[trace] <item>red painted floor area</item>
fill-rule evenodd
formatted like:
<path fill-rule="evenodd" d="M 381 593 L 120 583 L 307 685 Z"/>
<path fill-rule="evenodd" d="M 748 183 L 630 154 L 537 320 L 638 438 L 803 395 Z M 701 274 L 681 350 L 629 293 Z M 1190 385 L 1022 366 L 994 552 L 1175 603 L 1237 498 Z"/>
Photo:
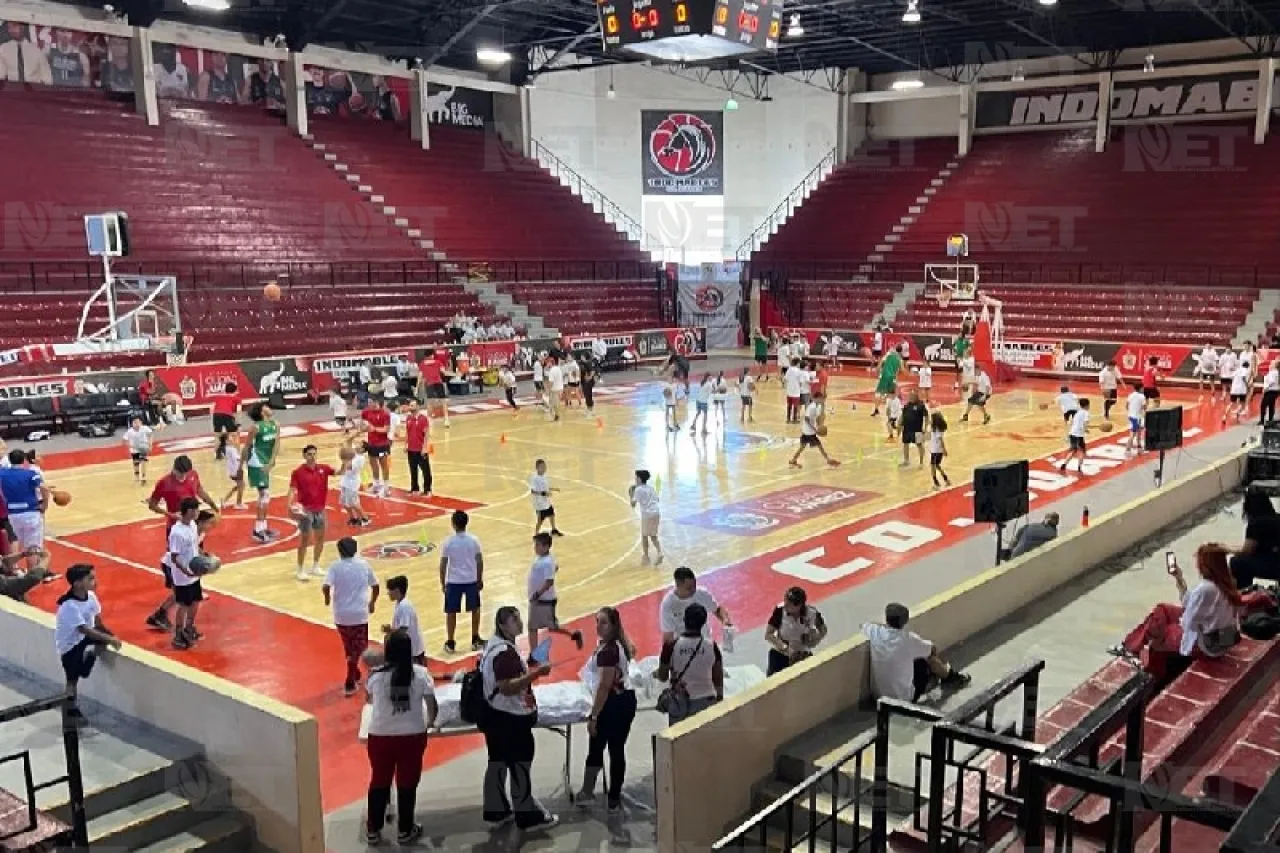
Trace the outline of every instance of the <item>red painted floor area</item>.
<path fill-rule="evenodd" d="M 362 798 L 368 780 L 363 748 L 356 741 L 360 701 L 341 697 L 341 647 L 333 629 L 215 593 L 207 606 L 217 611 L 219 640 L 185 653 L 171 652 L 167 637 L 146 630 L 142 622 L 164 595 L 156 575 L 119 559 L 150 566 L 160 533 L 131 526 L 126 531 L 97 531 L 72 537 L 72 545 L 53 544 L 54 565 L 62 566 L 87 558 L 78 545 L 94 548 L 108 623 L 123 639 L 292 704 L 316 716 L 320 725 L 323 797 L 326 812 Z M 990 527 L 965 524 L 973 509 L 966 485 L 948 490 L 927 495 L 914 502 L 728 566 L 701 570 L 703 581 L 732 612 L 741 631 L 760 627 L 787 587 L 803 581 L 818 602 L 977 534 L 989 535 Z M 1151 456 L 1128 460 L 1121 449 L 1123 434 L 1114 433 L 1091 442 L 1090 476 L 1059 476 L 1049 459 L 1033 460 L 1033 488 L 1039 496 L 1032 506 L 1080 491 L 1123 470 L 1152 463 Z M 657 615 L 662 590 L 620 604 L 629 633 L 641 649 L 652 654 L 658 648 Z M 1219 430 L 1216 407 L 1202 406 L 1188 412 L 1188 445 Z M 436 765 L 479 746 L 477 738 L 435 740 L 429 748 L 429 762 Z M 562 679 L 574 678 L 585 660 L 567 642 L 557 641 L 555 670 Z M 51 610 L 61 584 L 35 592 L 32 602 Z M 70 467 L 55 453 L 43 462 L 51 469 Z M 590 632 L 589 618 L 570 626 Z M 425 506 L 408 511 L 428 513 L 433 508 Z M 226 536 L 239 538 L 241 531 L 227 530 Z M 97 450 L 65 454 L 74 457 Z"/>

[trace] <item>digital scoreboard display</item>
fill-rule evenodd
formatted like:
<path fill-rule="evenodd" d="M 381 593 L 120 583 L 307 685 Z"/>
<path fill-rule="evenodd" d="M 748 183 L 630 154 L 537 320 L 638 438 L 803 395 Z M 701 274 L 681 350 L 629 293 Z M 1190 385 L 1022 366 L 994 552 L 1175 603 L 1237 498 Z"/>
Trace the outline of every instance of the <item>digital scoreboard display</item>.
<path fill-rule="evenodd" d="M 781 33 L 783 0 L 597 0 L 604 47 L 607 52 L 625 51 L 664 61 L 694 63 L 728 57 L 776 51 Z"/>

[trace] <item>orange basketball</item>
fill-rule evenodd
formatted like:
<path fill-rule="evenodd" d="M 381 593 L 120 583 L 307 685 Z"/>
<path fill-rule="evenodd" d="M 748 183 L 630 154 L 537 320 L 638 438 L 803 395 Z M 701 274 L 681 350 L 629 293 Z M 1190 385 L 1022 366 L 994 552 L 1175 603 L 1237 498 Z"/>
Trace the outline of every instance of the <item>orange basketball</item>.
<path fill-rule="evenodd" d="M 1113 429 L 1113 425 L 1109 422 L 1104 422 L 1100 424 L 1099 429 L 1104 433 L 1110 433 Z"/>
<path fill-rule="evenodd" d="M 72 499 L 72 497 L 69 492 L 62 490 L 54 489 L 52 492 L 52 499 L 57 506 L 63 507 L 68 506 Z"/>
<path fill-rule="evenodd" d="M 266 284 L 263 289 L 263 294 L 265 299 L 271 302 L 277 302 L 281 299 L 282 291 L 280 287 L 276 282 L 273 281 Z"/>
<path fill-rule="evenodd" d="M 1040 410 L 1044 411 L 1049 409 L 1049 404 L 1047 403 L 1041 403 L 1039 407 L 1041 409 Z"/>

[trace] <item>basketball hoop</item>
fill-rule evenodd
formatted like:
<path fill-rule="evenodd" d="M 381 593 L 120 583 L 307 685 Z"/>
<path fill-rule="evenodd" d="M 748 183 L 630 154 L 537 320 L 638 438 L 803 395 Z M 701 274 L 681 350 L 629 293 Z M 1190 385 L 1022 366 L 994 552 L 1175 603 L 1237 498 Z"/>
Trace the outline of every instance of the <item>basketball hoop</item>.
<path fill-rule="evenodd" d="M 952 291 L 948 289 L 941 289 L 936 294 L 936 299 L 940 308 L 945 309 L 949 307 L 952 297 Z"/>

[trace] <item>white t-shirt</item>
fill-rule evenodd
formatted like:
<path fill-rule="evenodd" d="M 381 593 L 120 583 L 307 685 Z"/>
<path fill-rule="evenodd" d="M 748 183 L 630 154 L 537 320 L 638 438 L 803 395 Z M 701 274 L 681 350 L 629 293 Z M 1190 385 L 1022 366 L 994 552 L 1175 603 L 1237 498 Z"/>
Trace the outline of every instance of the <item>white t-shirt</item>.
<path fill-rule="evenodd" d="M 787 344 L 780 344 L 777 348 L 776 354 L 777 362 L 781 367 L 790 367 L 791 347 Z"/>
<path fill-rule="evenodd" d="M 441 554 L 447 560 L 446 583 L 455 584 L 474 584 L 478 578 L 478 561 L 482 553 L 479 540 L 469 532 L 454 533 L 443 544 Z"/>
<path fill-rule="evenodd" d="M 785 393 L 788 398 L 799 398 L 801 394 L 807 391 L 807 374 L 802 368 L 794 367 L 788 371 L 784 380 L 785 388 Z"/>
<path fill-rule="evenodd" d="M 580 368 L 576 362 L 570 361 L 564 366 L 565 380 L 571 383 L 580 381 Z"/>
<path fill-rule="evenodd" d="M 1084 438 L 1086 434 L 1087 425 L 1090 419 L 1090 414 L 1088 410 L 1082 408 L 1077 410 L 1072 418 L 1069 433 L 1072 437 L 1079 438 Z"/>
<path fill-rule="evenodd" d="M 1218 361 L 1218 370 L 1220 378 L 1229 379 L 1233 377 L 1238 366 L 1238 360 L 1234 352 L 1226 351 L 1220 357 Z"/>
<path fill-rule="evenodd" d="M 535 473 L 529 477 L 528 483 L 534 510 L 540 512 L 551 508 L 552 504 L 549 492 L 550 487 L 546 476 Z"/>
<path fill-rule="evenodd" d="M 1146 397 L 1141 391 L 1135 390 L 1129 394 L 1126 400 L 1127 416 L 1134 419 L 1141 419 L 1146 405 Z"/>
<path fill-rule="evenodd" d="M 738 383 L 738 387 L 739 395 L 745 399 L 753 399 L 756 392 L 756 384 L 754 378 L 749 375 L 740 379 Z"/>
<path fill-rule="evenodd" d="M 643 517 L 657 516 L 660 511 L 658 493 L 652 485 L 648 484 L 636 485 L 631 497 Z"/>
<path fill-rule="evenodd" d="M 500 380 L 504 388 L 515 388 L 517 384 L 517 381 L 514 373 L 509 369 L 504 368 L 499 374 Z"/>
<path fill-rule="evenodd" d="M 101 605 L 95 593 L 90 591 L 84 601 L 71 597 L 59 604 L 56 611 L 54 640 L 57 653 L 63 655 L 70 651 L 84 639 L 84 635 L 79 631 L 81 627 L 94 628 L 101 611 Z"/>
<path fill-rule="evenodd" d="M 961 373 L 966 382 L 971 381 L 976 369 L 976 362 L 973 356 L 967 355 L 960 361 Z"/>
<path fill-rule="evenodd" d="M 894 396 L 887 399 L 886 406 L 886 416 L 891 420 L 897 421 L 902 415 L 903 405 L 899 397 Z"/>
<path fill-rule="evenodd" d="M 241 460 L 241 452 L 239 447 L 232 443 L 228 443 L 225 452 L 225 458 L 224 460 L 228 476 L 234 478 L 239 472 Z"/>
<path fill-rule="evenodd" d="M 907 629 L 894 629 L 884 625 L 867 623 L 862 626 L 862 633 L 867 637 L 871 652 L 873 691 L 877 696 L 894 698 L 904 701 L 911 701 L 914 696 L 914 660 L 928 658 L 932 651 L 932 644 Z"/>
<path fill-rule="evenodd" d="M 1061 410 L 1064 415 L 1079 410 L 1078 397 L 1072 392 L 1061 392 L 1056 398 Z"/>
<path fill-rule="evenodd" d="M 1214 375 L 1217 371 L 1219 359 L 1219 355 L 1217 351 L 1211 347 L 1206 347 L 1200 354 L 1198 359 L 1199 365 L 1199 369 L 1202 374 Z"/>
<path fill-rule="evenodd" d="M 528 597 L 529 601 L 553 602 L 557 600 L 558 594 L 554 582 L 558 567 L 554 557 L 549 554 L 537 556 L 533 561 L 530 568 L 528 578 Z M 551 587 L 539 595 L 539 591 L 548 580 L 553 582 Z"/>
<path fill-rule="evenodd" d="M 985 396 L 989 396 L 992 392 L 993 388 L 989 375 L 984 372 L 978 376 L 976 385 L 977 392 Z"/>
<path fill-rule="evenodd" d="M 1234 396 L 1240 396 L 1247 395 L 1249 388 L 1249 381 L 1251 374 L 1251 370 L 1246 364 L 1241 364 L 1237 369 L 1233 377 L 1230 392 Z"/>
<path fill-rule="evenodd" d="M 393 399 L 397 397 L 398 393 L 398 382 L 396 377 L 391 374 L 387 374 L 382 379 L 381 385 L 384 398 L 389 399 Z"/>
<path fill-rule="evenodd" d="M 1280 391 L 1280 370 L 1275 369 L 1274 365 L 1264 376 L 1263 383 L 1263 392 Z"/>
<path fill-rule="evenodd" d="M 404 629 L 411 641 L 412 652 L 415 657 L 425 653 L 425 646 L 419 626 L 418 616 L 414 607 L 406 598 L 395 603 L 393 611 L 391 625 L 392 629 Z"/>
<path fill-rule="evenodd" d="M 352 459 L 350 463 L 350 468 L 342 473 L 339 480 L 339 488 L 345 490 L 358 490 L 360 486 L 362 473 L 367 461 L 366 456 L 361 453 L 357 453 Z"/>
<path fill-rule="evenodd" d="M 434 696 L 432 680 L 428 672 L 424 667 L 414 664 L 414 675 L 409 687 L 409 701 L 407 710 L 397 712 L 392 702 L 390 693 L 392 672 L 376 670 L 368 675 L 367 690 L 371 698 L 372 709 L 368 734 L 378 736 L 417 735 L 427 731 L 425 708 L 426 697 Z"/>
<path fill-rule="evenodd" d="M 1105 391 L 1117 390 L 1119 379 L 1119 372 L 1109 367 L 1103 367 L 1098 376 L 1100 388 Z"/>
<path fill-rule="evenodd" d="M 930 453 L 935 454 L 939 454 L 944 452 L 944 433 L 936 431 L 930 432 Z"/>
<path fill-rule="evenodd" d="M 695 403 L 705 405 L 709 402 L 713 386 L 713 382 L 710 381 L 697 384 L 694 388 L 693 395 Z"/>
<path fill-rule="evenodd" d="M 332 564 L 327 571 L 324 585 L 330 588 L 334 623 L 340 626 L 355 626 L 368 624 L 370 590 L 379 583 L 369 563 L 358 557 L 350 559 L 341 559 Z"/>
<path fill-rule="evenodd" d="M 809 436 L 813 436 L 817 434 L 817 427 L 819 419 L 822 414 L 823 407 L 817 402 L 810 402 L 806 408 L 805 415 L 802 424 L 801 431 L 802 435 Z"/>
<path fill-rule="evenodd" d="M 1238 365 L 1252 372 L 1257 358 L 1256 351 L 1250 350 L 1242 350 L 1237 358 Z"/>
<path fill-rule="evenodd" d="M 837 355 L 844 340 L 839 336 L 832 336 L 825 342 L 824 351 L 826 355 L 831 356 Z"/>
<path fill-rule="evenodd" d="M 198 530 L 195 522 L 179 522 L 173 525 L 168 534 L 168 546 L 163 562 L 170 569 L 171 581 L 175 587 L 183 587 L 192 585 L 198 580 L 198 576 L 188 574 L 186 570 L 190 563 L 198 554 Z"/>
<path fill-rule="evenodd" d="M 533 365 L 533 378 L 535 382 L 541 382 L 544 378 L 544 368 L 543 364 L 540 360 L 536 360 Z"/>
<path fill-rule="evenodd" d="M 710 619 L 719 610 L 719 605 L 710 592 L 702 588 L 696 588 L 693 594 L 687 598 L 680 598 L 674 589 L 669 590 L 662 600 L 660 608 L 660 631 L 666 634 L 680 634 L 685 630 L 684 621 L 684 613 L 692 604 L 702 605 L 708 614 L 708 621 L 703 630 L 704 637 L 711 638 Z"/>
<path fill-rule="evenodd" d="M 124 435 L 124 439 L 129 448 L 131 453 L 142 454 L 149 453 L 152 443 L 152 429 L 144 425 L 136 428 L 130 427 Z"/>
<path fill-rule="evenodd" d="M 562 391 L 564 388 L 565 381 L 563 368 L 558 365 L 552 365 L 547 371 L 547 377 L 546 381 L 548 382 L 552 391 Z"/>
<path fill-rule="evenodd" d="M 335 392 L 330 394 L 329 403 L 331 410 L 331 415 L 334 419 L 345 418 L 347 415 L 347 403 L 340 393 Z"/>
<path fill-rule="evenodd" d="M 917 374 L 917 384 L 920 389 L 931 389 L 933 384 L 932 368 L 926 365 L 919 368 Z"/>

